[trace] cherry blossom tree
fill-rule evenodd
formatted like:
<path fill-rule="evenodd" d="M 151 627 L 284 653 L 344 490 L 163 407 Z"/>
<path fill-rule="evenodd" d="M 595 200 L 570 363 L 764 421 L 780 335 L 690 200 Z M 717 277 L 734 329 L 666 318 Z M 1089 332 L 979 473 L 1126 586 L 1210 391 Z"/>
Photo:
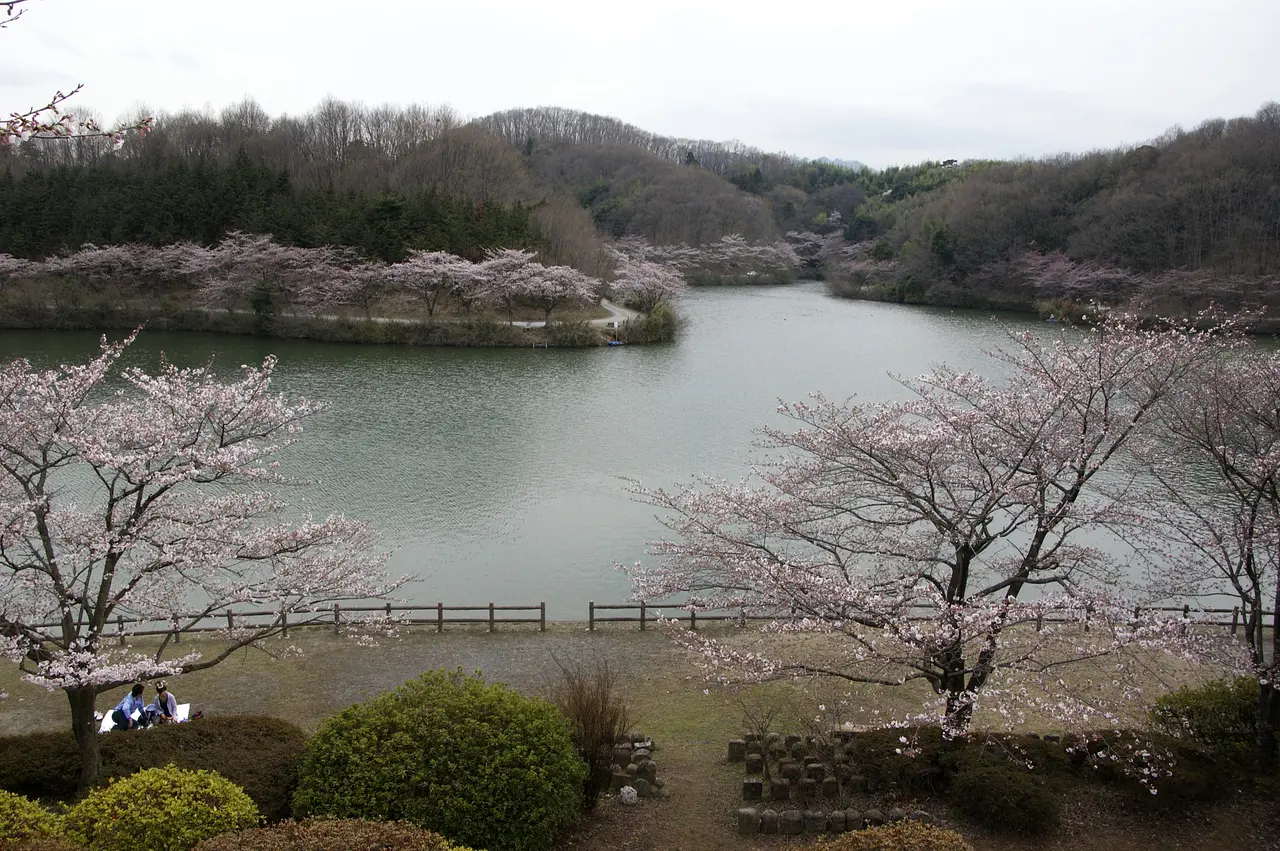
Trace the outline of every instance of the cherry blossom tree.
<path fill-rule="evenodd" d="M 400 285 L 416 295 L 419 302 L 426 308 L 428 317 L 433 318 L 442 296 L 456 293 L 458 289 L 465 288 L 465 282 L 477 275 L 474 265 L 463 258 L 444 252 L 435 251 L 431 252 L 414 250 L 404 262 L 395 264 L 388 269 L 388 276 Z"/>
<path fill-rule="evenodd" d="M 490 298 L 504 305 L 509 321 L 514 321 L 514 308 L 523 293 L 523 280 L 529 266 L 535 261 L 536 253 L 520 249 L 491 249 L 486 252 L 486 259 L 479 264 L 476 270 L 477 279 L 486 298 Z"/>
<path fill-rule="evenodd" d="M 1280 368 L 1280 356 L 1249 351 L 1205 365 L 1192 385 L 1171 399 L 1163 417 L 1167 431 L 1164 442 L 1148 451 L 1153 488 L 1137 504 L 1144 507 L 1136 528 L 1153 551 L 1156 588 L 1165 595 L 1197 596 L 1228 591 L 1238 602 L 1251 663 L 1261 685 L 1255 755 L 1262 770 L 1274 769 L 1280 714 L 1280 576 Z M 1187 475 L 1188 464 L 1196 466 L 1197 475 Z"/>
<path fill-rule="evenodd" d="M 740 484 L 705 478 L 672 491 L 634 486 L 634 494 L 665 512 L 664 523 L 674 536 L 653 545 L 659 566 L 627 566 L 637 600 L 686 599 L 688 606 L 737 610 L 767 616 L 764 632 L 813 634 L 826 640 L 763 643 L 749 651 L 674 627 L 676 639 L 700 653 L 714 676 L 750 680 L 819 675 L 890 686 L 924 681 L 937 696 L 943 728 L 951 736 L 965 732 L 981 699 L 1004 715 L 1034 710 L 1073 725 L 1114 723 L 1119 707 L 1138 698 L 1138 679 L 1122 672 L 1152 649 L 1217 651 L 1208 638 L 1151 611 L 1136 613 L 1115 559 L 1080 535 L 1130 518 L 1130 488 L 1119 464 L 1129 443 L 1152 428 L 1156 407 L 1221 346 L 1218 333 L 1186 327 L 1151 329 L 1120 316 L 1084 332 L 1070 331 L 1048 340 L 1029 334 L 1011 334 L 1011 347 L 991 353 L 994 367 L 1008 376 L 997 382 L 944 367 L 901 383 L 910 396 L 904 401 L 862 405 L 817 399 L 779 407 L 799 430 L 764 429 L 764 447 L 782 453 Z M 1057 671 L 1103 659 L 1111 666 L 1106 689 L 1068 693 Z"/>
<path fill-rule="evenodd" d="M 126 133 L 134 131 L 143 136 L 152 127 L 153 119 L 147 116 L 134 124 L 105 129 L 96 120 L 64 111 L 65 103 L 82 90 L 84 84 L 78 84 L 69 92 L 57 91 L 47 104 L 39 107 L 30 107 L 25 111 L 9 113 L 8 117 L 0 121 L 0 147 L 5 147 L 37 137 L 51 139 L 94 137 L 109 137 L 118 145 L 122 144 Z M 5 29 L 24 15 L 27 9 L 20 8 L 29 0 L 0 0 L 0 8 L 3 12 L 0 22 L 0 29 Z"/>
<path fill-rule="evenodd" d="M 137 368 L 115 369 L 132 336 L 117 344 L 102 342 L 100 354 L 87 363 L 40 371 L 23 359 L 0 367 L 0 648 L 34 684 L 66 692 L 81 756 L 80 788 L 88 788 L 100 763 L 94 709 L 97 694 L 144 679 L 201 670 L 216 665 L 240 648 L 279 633 L 285 625 L 314 622 L 331 602 L 384 597 L 400 585 L 385 578 L 385 556 L 370 551 L 371 535 L 365 525 L 336 515 L 320 520 L 284 520 L 285 505 L 266 488 L 281 479 L 273 457 L 296 440 L 303 421 L 323 407 L 305 399 L 293 403 L 268 391 L 276 360 L 270 357 L 235 380 L 219 380 L 206 368 L 181 369 L 165 363 L 153 374 Z M 168 638 L 149 651 L 114 645 L 116 618 L 158 621 L 185 630 L 238 604 L 280 612 L 269 624 L 226 630 L 223 649 L 208 656 L 166 654 Z M 117 375 L 125 389 L 111 389 Z"/>
<path fill-rule="evenodd" d="M 535 262 L 527 265 L 515 281 L 517 292 L 522 299 L 543 310 L 545 323 L 550 324 L 552 311 L 561 304 L 570 303 L 584 304 L 597 302 L 603 285 L 601 281 L 568 266 L 546 266 Z"/>
<path fill-rule="evenodd" d="M 608 286 L 623 301 L 649 314 L 660 306 L 676 299 L 688 289 L 683 273 L 671 266 L 642 259 L 632 259 L 622 252 L 614 252 L 618 264 L 615 278 Z"/>

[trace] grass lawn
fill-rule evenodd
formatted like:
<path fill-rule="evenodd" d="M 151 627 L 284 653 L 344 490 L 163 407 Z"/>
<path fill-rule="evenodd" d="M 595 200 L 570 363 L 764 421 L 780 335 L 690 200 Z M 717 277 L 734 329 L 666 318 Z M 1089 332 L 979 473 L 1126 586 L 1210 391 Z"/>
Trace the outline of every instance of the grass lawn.
<path fill-rule="evenodd" d="M 756 714 L 775 708 L 774 731 L 799 733 L 816 704 L 833 699 L 831 685 L 818 682 L 779 683 L 736 690 L 707 686 L 687 655 L 660 633 L 619 625 L 588 633 L 582 624 L 552 624 L 544 634 L 525 626 L 507 626 L 490 635 L 480 627 L 450 626 L 441 635 L 420 627 L 370 648 L 319 630 L 295 631 L 288 640 L 269 641 L 267 651 L 245 650 L 211 670 L 168 679 L 175 696 L 210 714 L 254 713 L 278 716 L 312 730 L 331 713 L 393 687 L 427 669 L 460 667 L 532 694 L 547 694 L 559 675 L 556 660 L 584 660 L 603 656 L 618 673 L 637 728 L 653 736 L 659 749 L 654 755 L 671 796 L 626 808 L 610 798 L 560 845 L 573 851 L 754 849 L 804 846 L 811 838 L 759 837 L 748 840 L 733 833 L 743 768 L 726 762 L 726 742 L 745 733 L 744 710 Z M 952 820 L 940 801 L 901 801 L 928 809 L 957 827 L 978 848 L 1005 851 L 1146 851 L 1193 848 L 1214 851 L 1280 848 L 1275 804 L 1251 798 L 1224 805 L 1159 813 L 1134 811 L 1131 798 L 1101 785 L 1074 790 L 1063 801 L 1063 825 L 1051 837 L 1016 840 L 992 836 Z M 0 665 L 0 691 L 10 694 L 0 705 L 0 735 L 64 726 L 70 717 L 65 699 L 21 681 L 13 664 Z M 868 724 L 919 709 L 922 692 L 902 688 L 864 687 L 852 696 L 848 721 Z M 124 693 L 123 688 L 99 697 L 99 711 L 108 711 Z M 184 641 L 176 650 L 213 649 L 214 644 Z M 1001 727 L 998 717 L 980 716 L 978 726 Z M 732 639 L 732 627 L 714 627 Z"/>

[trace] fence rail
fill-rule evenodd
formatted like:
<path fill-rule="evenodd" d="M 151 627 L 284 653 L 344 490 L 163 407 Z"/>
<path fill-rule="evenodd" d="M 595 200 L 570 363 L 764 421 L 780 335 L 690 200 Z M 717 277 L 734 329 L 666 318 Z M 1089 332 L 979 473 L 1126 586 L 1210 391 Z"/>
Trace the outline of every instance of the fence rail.
<path fill-rule="evenodd" d="M 487 624 L 487 631 L 493 632 L 498 624 L 537 624 L 540 631 L 546 631 L 546 602 L 529 605 L 446 605 L 439 602 L 433 605 L 394 604 L 347 606 L 335 603 L 330 608 L 301 612 L 262 610 L 230 610 L 182 615 L 171 621 L 117 616 L 115 636 L 122 645 L 128 636 L 169 636 L 178 641 L 182 635 L 248 628 L 262 629 L 277 626 L 286 638 L 290 629 L 324 627 L 339 635 L 344 627 L 360 624 L 363 615 L 380 613 L 388 622 L 419 626 L 435 626 L 438 633 L 448 624 Z M 700 623 L 732 621 L 739 623 L 802 617 L 796 610 L 759 614 L 738 610 L 714 609 L 685 609 L 686 604 L 678 602 L 600 603 L 588 600 L 587 629 L 595 632 L 597 625 L 612 623 L 638 623 L 640 631 L 663 616 L 662 612 L 680 611 L 674 620 L 687 621 L 690 628 L 696 630 Z M 1191 624 L 1227 627 L 1233 636 L 1238 634 L 1243 620 L 1240 607 L 1222 608 L 1184 606 L 1135 607 L 1135 618 L 1143 611 L 1179 614 Z M 1035 621 L 1038 630 L 1046 623 L 1070 622 L 1067 618 L 1043 617 Z M 1263 611 L 1265 618 L 1274 618 L 1275 611 Z M 537 613 L 510 617 L 505 613 Z M 45 629 L 58 624 L 39 624 Z M 289 617 L 302 618 L 291 623 Z"/>

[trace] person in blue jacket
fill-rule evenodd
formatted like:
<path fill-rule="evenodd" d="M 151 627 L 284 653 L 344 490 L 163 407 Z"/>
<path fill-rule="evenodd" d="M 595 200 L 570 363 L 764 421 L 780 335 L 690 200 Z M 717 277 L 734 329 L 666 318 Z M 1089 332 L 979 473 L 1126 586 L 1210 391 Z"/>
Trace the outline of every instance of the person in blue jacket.
<path fill-rule="evenodd" d="M 149 722 L 148 716 L 145 710 L 145 702 L 143 698 L 144 690 L 143 684 L 139 683 L 133 686 L 129 695 L 122 699 L 112 713 L 112 718 L 117 729 L 126 730 L 147 726 Z M 139 716 L 136 720 L 132 716 L 135 711 L 139 711 Z"/>

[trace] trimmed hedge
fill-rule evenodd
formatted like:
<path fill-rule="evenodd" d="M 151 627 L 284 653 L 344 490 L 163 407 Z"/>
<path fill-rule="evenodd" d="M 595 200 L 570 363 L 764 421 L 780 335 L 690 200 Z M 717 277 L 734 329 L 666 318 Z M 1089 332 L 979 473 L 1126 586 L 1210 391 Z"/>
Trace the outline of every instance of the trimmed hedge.
<path fill-rule="evenodd" d="M 117 732 L 99 736 L 103 765 L 98 779 L 102 783 L 146 769 L 172 764 L 180 768 L 213 770 L 245 790 L 269 822 L 289 817 L 291 799 L 306 740 L 301 728 L 280 719 L 258 716 L 223 716 L 196 720 L 189 723 L 159 726 L 136 732 Z M 0 789 L 42 800 L 73 801 L 79 772 L 79 754 L 73 735 L 69 732 L 36 732 L 0 739 Z"/>
<path fill-rule="evenodd" d="M 959 834 L 953 831 L 913 821 L 906 821 L 852 832 L 818 843 L 813 847 L 818 851 L 974 851 L 973 847 Z"/>
<path fill-rule="evenodd" d="M 453 844 L 438 834 L 404 822 L 382 822 L 353 819 L 315 819 L 301 822 L 286 821 L 274 826 L 236 831 L 206 840 L 196 846 L 195 851 L 354 851 L 472 851 L 467 847 Z"/>
<path fill-rule="evenodd" d="M 959 771 L 953 778 L 949 795 L 953 805 L 969 819 L 996 832 L 1036 834 L 1049 832 L 1058 825 L 1060 812 L 1058 801 L 1050 791 L 1036 784 L 1028 774 L 1009 763 L 993 763 Z"/>
<path fill-rule="evenodd" d="M 1258 707 L 1260 698 L 1260 684 L 1256 677 L 1240 677 L 1233 680 L 1219 680 L 1197 687 L 1184 688 L 1160 697 L 1150 712 L 1151 719 L 1158 728 L 1172 736 L 1185 737 L 1224 756 L 1238 759 L 1252 757 L 1256 741 Z"/>
<path fill-rule="evenodd" d="M 56 838 L 61 835 L 61 827 L 59 819 L 40 805 L 24 797 L 0 790 L 0 841 L 9 842 Z"/>
<path fill-rule="evenodd" d="M 439 671 L 428 673 L 366 703 L 352 706 L 325 722 L 308 745 L 294 802 L 295 815 L 408 821 L 474 847 L 498 851 L 538 851 L 551 848 L 556 836 L 578 818 L 586 766 L 577 754 L 566 719 L 548 702 L 523 696 L 502 685 L 487 685 L 481 676 Z"/>
<path fill-rule="evenodd" d="M 205 839 L 227 832 L 257 825 L 261 817 L 252 800 L 236 785 L 211 771 L 188 771 L 169 766 L 144 770 L 95 790 L 68 812 L 63 823 L 67 836 L 94 851 L 188 851 Z"/>

